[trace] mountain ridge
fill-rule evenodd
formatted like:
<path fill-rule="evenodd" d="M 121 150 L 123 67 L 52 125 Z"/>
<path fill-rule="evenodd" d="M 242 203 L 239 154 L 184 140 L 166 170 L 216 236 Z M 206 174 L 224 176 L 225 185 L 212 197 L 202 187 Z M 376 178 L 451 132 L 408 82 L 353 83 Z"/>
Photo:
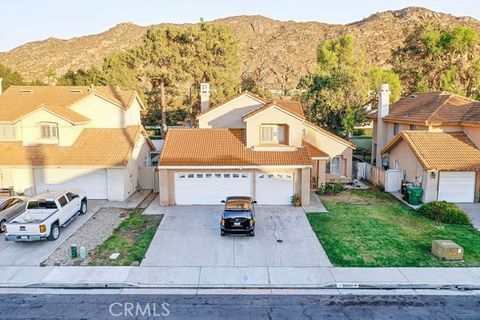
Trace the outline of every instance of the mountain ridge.
<path fill-rule="evenodd" d="M 357 47 L 366 52 L 366 58 L 368 62 L 387 68 L 391 50 L 399 46 L 416 24 L 426 21 L 437 23 L 444 26 L 468 26 L 480 33 L 480 21 L 470 17 L 459 17 L 418 7 L 410 7 L 402 9 L 375 13 L 361 20 L 345 24 L 332 24 L 315 21 L 297 22 L 292 20 L 282 21 L 258 15 L 244 15 L 217 19 L 206 23 L 216 23 L 230 27 L 234 35 L 239 42 L 241 65 L 240 75 L 250 75 L 263 87 L 269 89 L 292 88 L 296 86 L 300 77 L 315 68 L 316 50 L 320 41 L 350 32 L 355 37 Z M 142 36 L 150 26 L 142 26 L 129 22 L 123 22 L 100 33 L 65 39 L 51 37 L 44 40 L 29 42 L 5 52 L 0 52 L 0 62 L 20 73 L 26 80 L 43 79 L 48 69 L 53 68 L 60 75 L 71 69 L 86 68 L 93 66 L 100 66 L 104 57 L 113 52 L 128 49 L 140 43 Z M 194 25 L 195 23 L 176 24 L 170 23 L 160 23 L 153 26 L 175 25 L 180 26 Z"/>

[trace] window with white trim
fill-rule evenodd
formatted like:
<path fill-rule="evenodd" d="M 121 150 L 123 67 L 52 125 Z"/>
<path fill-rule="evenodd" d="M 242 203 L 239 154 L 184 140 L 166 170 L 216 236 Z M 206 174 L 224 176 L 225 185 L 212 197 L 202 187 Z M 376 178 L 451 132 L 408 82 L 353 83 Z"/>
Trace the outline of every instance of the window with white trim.
<path fill-rule="evenodd" d="M 1 124 L 0 127 L 0 140 L 12 140 L 16 139 L 16 129 L 15 125 L 7 124 Z"/>
<path fill-rule="evenodd" d="M 41 139 L 52 140 L 57 140 L 58 138 L 58 125 L 55 123 L 41 123 L 39 124 L 40 132 L 40 137 Z"/>
<path fill-rule="evenodd" d="M 326 163 L 326 173 L 335 174 L 340 174 L 340 164 L 341 166 L 340 156 L 336 156 L 332 158 L 331 159 L 331 160 Z"/>
<path fill-rule="evenodd" d="M 268 124 L 263 124 L 260 129 L 260 133 L 261 137 L 260 138 L 261 143 L 268 143 L 266 144 L 272 143 L 285 144 L 286 142 L 286 126 L 284 125 Z"/>

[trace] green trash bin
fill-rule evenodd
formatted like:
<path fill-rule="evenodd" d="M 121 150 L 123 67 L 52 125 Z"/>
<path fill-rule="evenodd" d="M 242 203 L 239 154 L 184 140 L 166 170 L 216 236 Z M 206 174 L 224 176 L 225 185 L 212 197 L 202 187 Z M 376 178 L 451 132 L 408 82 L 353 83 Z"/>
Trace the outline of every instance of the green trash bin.
<path fill-rule="evenodd" d="M 423 189 L 420 187 L 413 186 L 409 186 L 407 189 L 408 195 L 408 203 L 412 205 L 419 205 L 421 204 L 421 200 L 423 193 Z"/>

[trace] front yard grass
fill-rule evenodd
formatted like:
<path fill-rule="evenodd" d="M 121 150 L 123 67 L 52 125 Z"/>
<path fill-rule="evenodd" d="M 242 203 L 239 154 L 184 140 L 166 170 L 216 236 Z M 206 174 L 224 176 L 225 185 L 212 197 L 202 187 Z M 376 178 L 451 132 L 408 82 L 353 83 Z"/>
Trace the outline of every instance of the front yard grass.
<path fill-rule="evenodd" d="M 129 266 L 133 264 L 140 264 L 146 253 L 158 227 L 164 215 L 141 215 L 143 209 L 135 209 L 114 231 L 112 235 L 102 244 L 90 253 L 91 260 L 89 265 L 100 266 Z M 119 257 L 114 260 L 109 259 L 112 253 L 120 253 Z"/>
<path fill-rule="evenodd" d="M 480 266 L 480 232 L 469 226 L 451 225 L 436 222 L 421 216 L 414 210 L 399 201 L 391 195 L 379 191 L 367 190 L 344 191 L 336 196 L 320 197 L 329 213 L 311 213 L 307 215 L 312 228 L 321 242 L 331 261 L 335 266 L 348 267 L 436 267 Z M 430 253 L 432 240 L 443 239 L 452 240 L 465 249 L 464 262 L 443 262 L 438 260 Z"/>

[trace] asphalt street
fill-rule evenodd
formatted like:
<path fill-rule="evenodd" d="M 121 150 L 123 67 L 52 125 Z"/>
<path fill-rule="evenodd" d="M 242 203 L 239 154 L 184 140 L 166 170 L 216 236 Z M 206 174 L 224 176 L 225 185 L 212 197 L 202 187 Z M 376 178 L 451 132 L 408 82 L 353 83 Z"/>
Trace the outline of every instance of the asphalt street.
<path fill-rule="evenodd" d="M 131 295 L 123 294 L 117 295 L 95 294 L 59 295 L 43 294 L 39 295 L 9 294 L 0 296 L 0 319 L 290 319 L 403 319 L 480 319 L 480 296 L 456 295 L 451 296 L 389 295 L 374 296 L 366 295 L 168 295 Z"/>

